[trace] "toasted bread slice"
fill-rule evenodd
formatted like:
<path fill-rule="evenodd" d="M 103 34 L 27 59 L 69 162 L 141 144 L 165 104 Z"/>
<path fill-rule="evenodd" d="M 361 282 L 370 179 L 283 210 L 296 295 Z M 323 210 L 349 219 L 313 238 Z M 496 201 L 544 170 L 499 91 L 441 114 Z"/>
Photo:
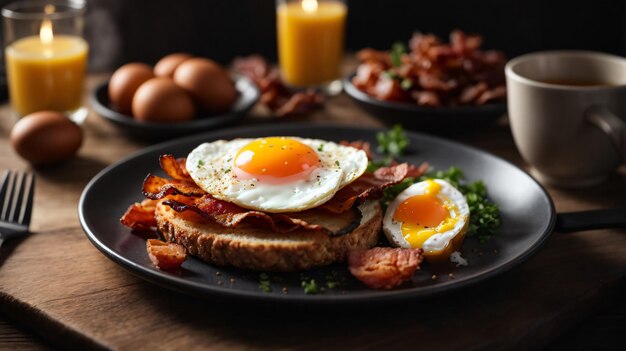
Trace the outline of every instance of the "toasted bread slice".
<path fill-rule="evenodd" d="M 279 233 L 245 224 L 239 225 L 235 228 L 226 228 L 211 222 L 189 221 L 169 207 L 160 203 L 156 206 L 155 215 L 159 230 L 167 240 L 176 242 L 184 246 L 190 254 L 212 264 L 264 271 L 297 271 L 346 260 L 349 250 L 369 248 L 377 243 L 381 229 L 382 211 L 380 204 L 376 201 L 367 201 L 358 207 L 362 214 L 360 224 L 349 233 L 334 237 L 316 231 L 298 230 L 287 233 Z M 334 214 L 332 216 L 343 216 Z"/>

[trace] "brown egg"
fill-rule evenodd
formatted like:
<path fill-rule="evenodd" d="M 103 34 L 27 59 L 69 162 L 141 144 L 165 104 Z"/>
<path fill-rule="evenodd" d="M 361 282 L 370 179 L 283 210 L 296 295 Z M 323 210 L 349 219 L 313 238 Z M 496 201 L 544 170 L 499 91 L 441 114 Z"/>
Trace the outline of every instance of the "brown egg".
<path fill-rule="evenodd" d="M 192 99 L 187 92 L 177 85 L 170 78 L 157 77 L 149 80 L 142 84 L 137 90 L 133 99 L 132 106 L 132 112 L 136 119 L 146 121 L 172 123 L 184 121 L 192 119 L 195 115 L 195 106 Z"/>
<path fill-rule="evenodd" d="M 30 114 L 20 119 L 15 125 L 11 131 L 10 136 L 10 142 L 19 155 L 30 162 L 36 165 L 45 165 L 57 163 L 68 159 L 75 155 L 82 143 L 82 132 L 80 127 L 70 120 L 63 113 L 52 111 L 38 111 Z"/>
<path fill-rule="evenodd" d="M 138 87 L 146 81 L 154 76 L 152 68 L 146 64 L 140 63 L 131 63 L 124 65 L 114 72 L 109 82 L 108 89 L 110 101 L 118 111 L 124 114 L 130 115 L 133 97 Z"/>
<path fill-rule="evenodd" d="M 154 72 L 155 76 L 160 77 L 166 77 L 173 78 L 176 68 L 184 61 L 193 57 L 192 55 L 185 53 L 173 53 L 162 58 L 158 61 L 154 67 Z"/>
<path fill-rule="evenodd" d="M 190 93 L 203 112 L 210 113 L 217 113 L 229 111 L 237 96 L 237 92 L 232 81 L 224 68 L 218 64 L 211 60 L 202 58 L 193 58 L 185 61 L 179 65 L 174 74 L 174 81 L 180 86 Z"/>

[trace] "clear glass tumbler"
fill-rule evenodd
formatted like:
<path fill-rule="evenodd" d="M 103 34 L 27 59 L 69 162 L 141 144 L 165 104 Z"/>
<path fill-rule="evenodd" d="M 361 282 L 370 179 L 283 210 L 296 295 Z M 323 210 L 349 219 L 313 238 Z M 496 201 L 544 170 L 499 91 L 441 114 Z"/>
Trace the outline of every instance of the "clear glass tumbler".
<path fill-rule="evenodd" d="M 276 0 L 276 7 L 279 63 L 283 80 L 290 86 L 296 88 L 320 88 L 330 94 L 335 94 L 341 91 L 341 63 L 343 55 L 344 46 L 345 26 L 348 9 L 345 1 L 341 0 Z"/>

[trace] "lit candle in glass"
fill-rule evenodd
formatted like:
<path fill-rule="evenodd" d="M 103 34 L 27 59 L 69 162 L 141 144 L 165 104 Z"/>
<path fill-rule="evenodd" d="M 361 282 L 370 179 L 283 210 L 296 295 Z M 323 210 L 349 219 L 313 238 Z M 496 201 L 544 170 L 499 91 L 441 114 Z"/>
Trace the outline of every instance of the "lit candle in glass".
<path fill-rule="evenodd" d="M 287 84 L 296 87 L 319 87 L 330 86 L 340 80 L 340 66 L 343 53 L 345 25 L 347 14 L 347 7 L 344 1 L 334 0 L 292 0 L 277 0 L 277 24 L 279 60 L 282 77 Z"/>
<path fill-rule="evenodd" d="M 82 99 L 87 61 L 88 45 L 81 36 L 85 3 L 72 1 L 66 2 L 18 2 L 5 7 L 2 12 L 5 23 L 5 55 L 10 98 L 12 107 L 19 117 L 41 110 L 53 110 L 67 113 L 73 120 L 80 122 L 86 115 L 86 110 L 82 105 Z"/>

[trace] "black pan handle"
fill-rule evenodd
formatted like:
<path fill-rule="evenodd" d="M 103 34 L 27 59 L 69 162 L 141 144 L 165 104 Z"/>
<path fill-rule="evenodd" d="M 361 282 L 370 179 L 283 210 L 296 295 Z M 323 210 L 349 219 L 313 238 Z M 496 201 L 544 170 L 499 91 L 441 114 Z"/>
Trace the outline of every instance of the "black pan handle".
<path fill-rule="evenodd" d="M 626 228 L 626 208 L 615 208 L 611 209 L 595 210 L 588 211 L 561 213 L 557 214 L 555 231 L 560 232 L 575 232 L 588 230 L 614 228 Z"/>

